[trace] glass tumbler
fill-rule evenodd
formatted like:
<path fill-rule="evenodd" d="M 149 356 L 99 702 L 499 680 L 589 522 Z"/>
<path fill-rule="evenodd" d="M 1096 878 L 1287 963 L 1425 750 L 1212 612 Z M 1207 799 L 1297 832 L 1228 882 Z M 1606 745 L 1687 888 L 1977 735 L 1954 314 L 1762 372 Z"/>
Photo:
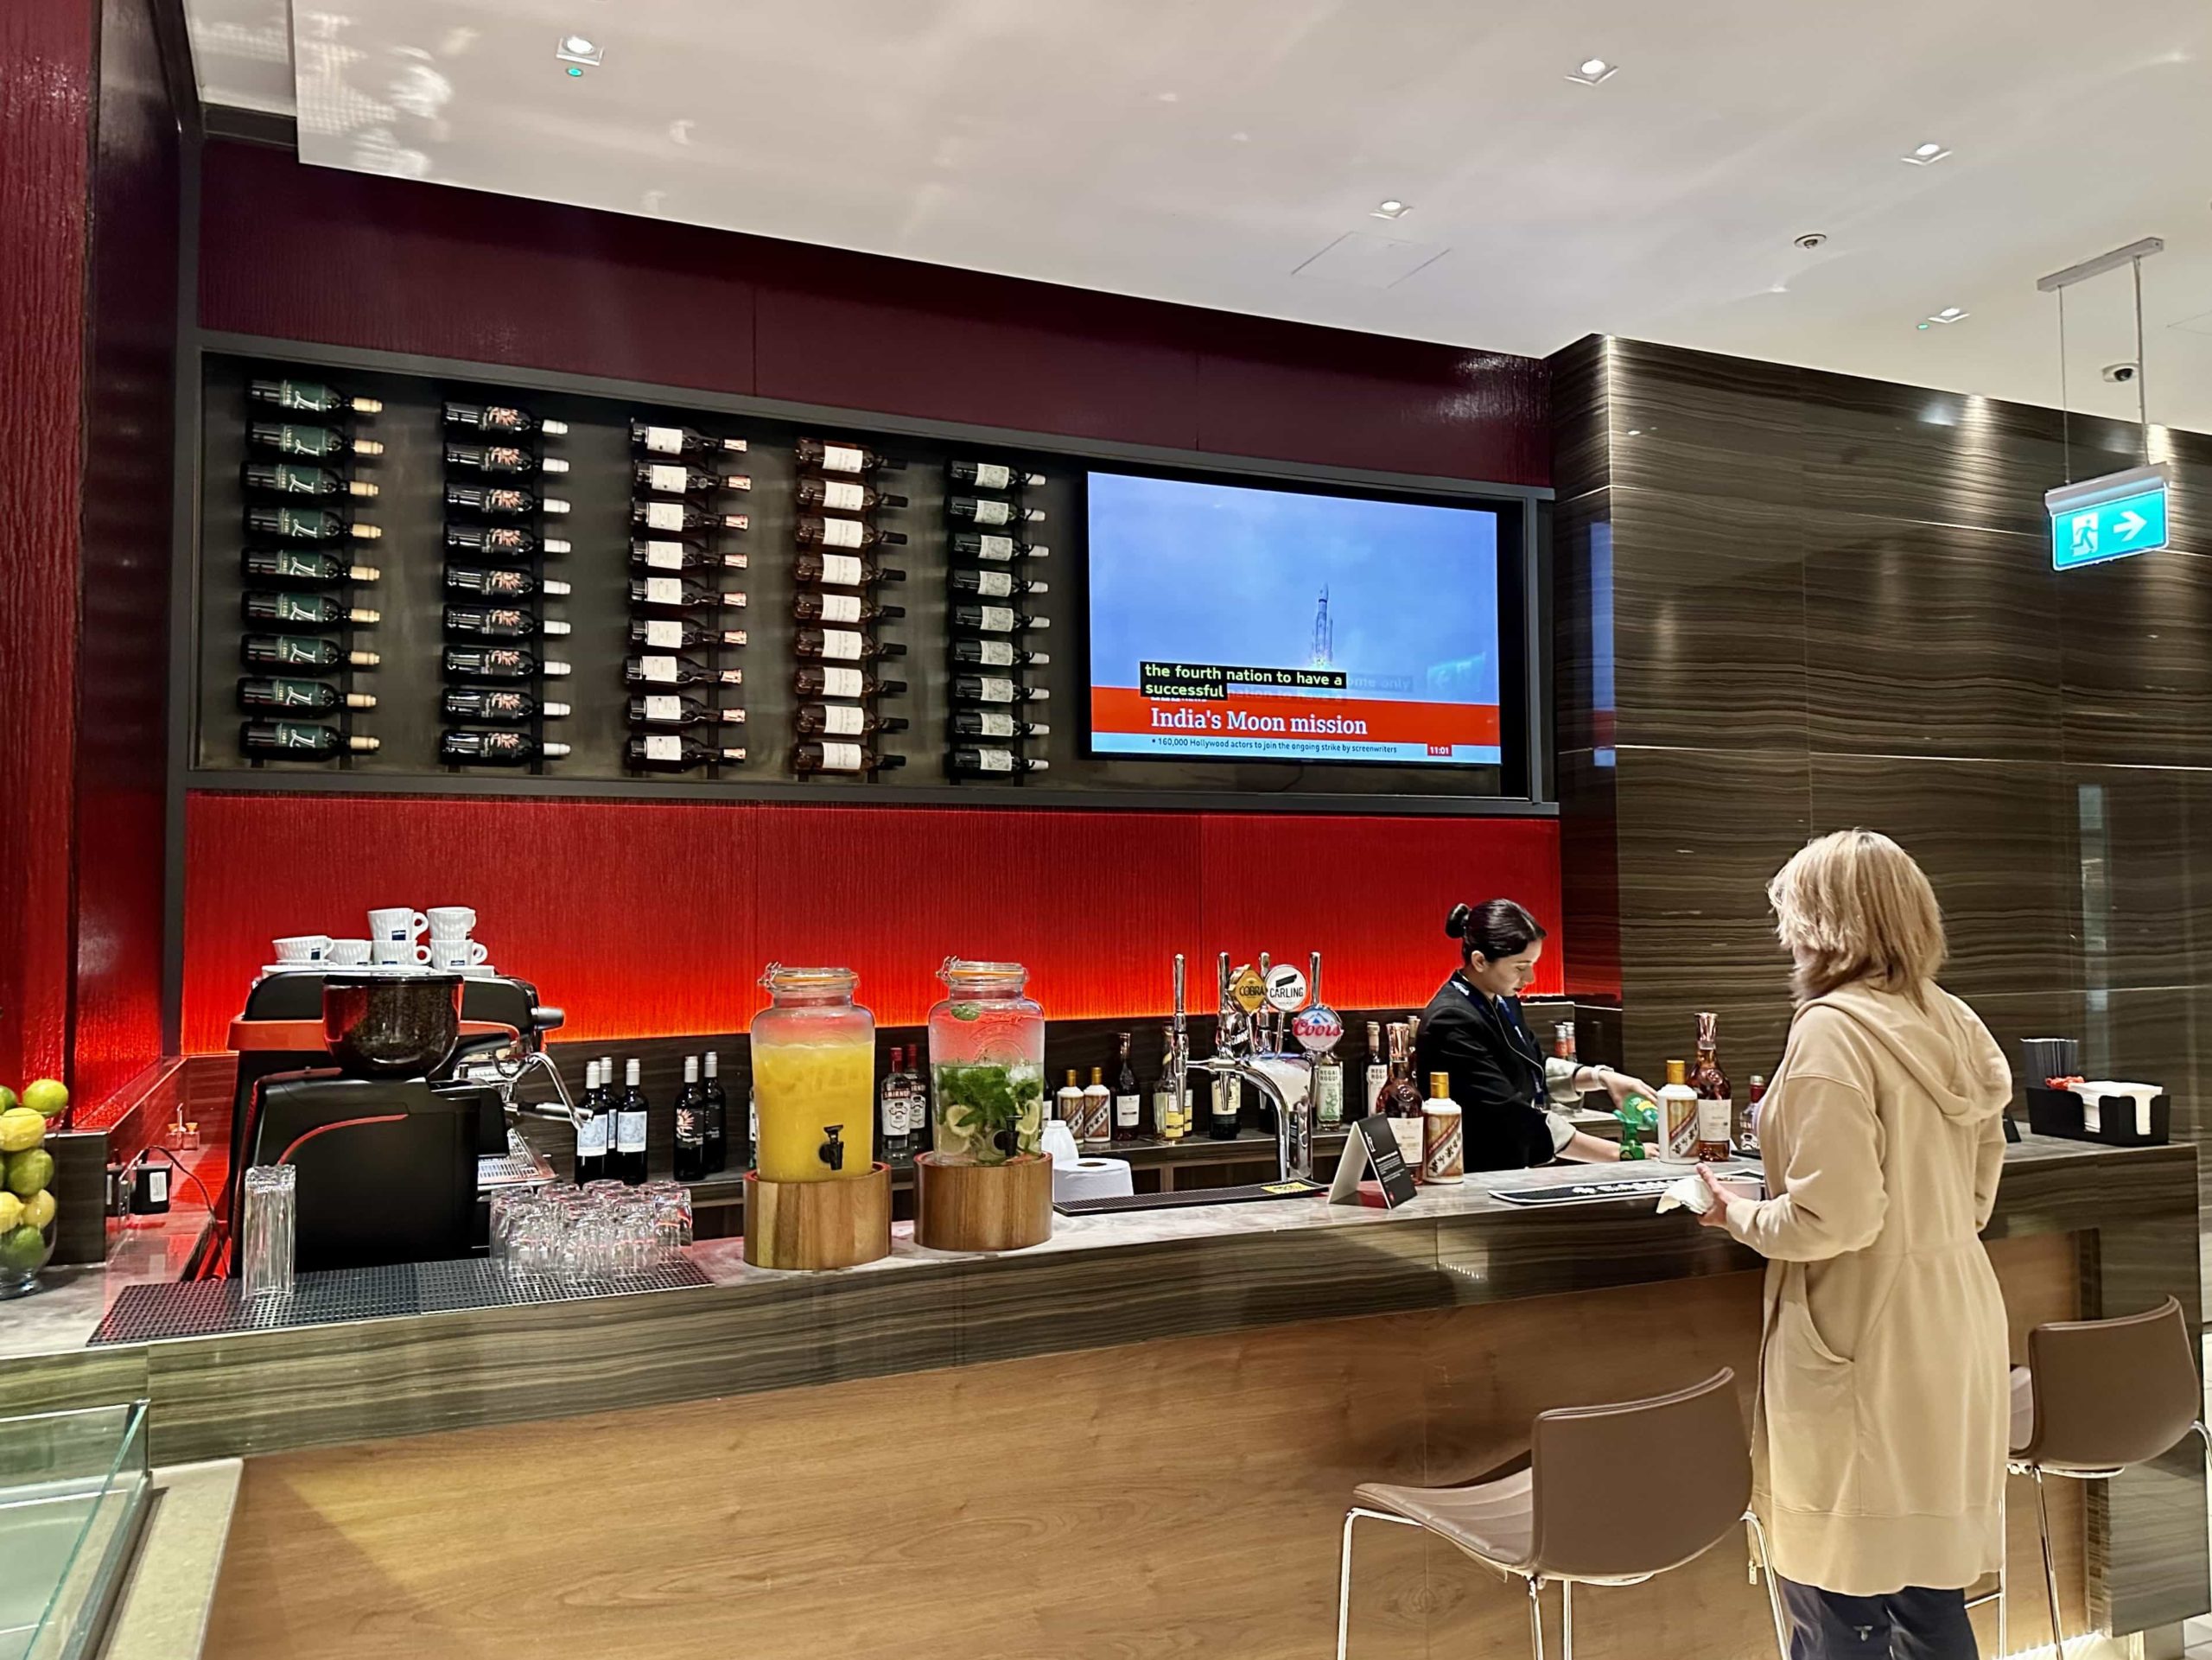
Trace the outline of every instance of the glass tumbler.
<path fill-rule="evenodd" d="M 294 1292 L 296 1263 L 296 1168 L 288 1164 L 251 1167 L 245 1172 L 243 1225 L 239 1252 L 239 1269 L 244 1296 L 250 1301 L 267 1297 L 288 1297 Z"/>

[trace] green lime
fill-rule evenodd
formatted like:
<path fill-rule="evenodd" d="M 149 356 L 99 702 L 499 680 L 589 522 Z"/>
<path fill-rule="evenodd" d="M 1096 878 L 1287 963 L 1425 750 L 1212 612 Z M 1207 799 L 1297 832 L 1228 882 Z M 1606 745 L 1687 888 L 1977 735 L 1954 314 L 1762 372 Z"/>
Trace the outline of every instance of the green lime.
<path fill-rule="evenodd" d="M 5 1086 L 0 1086 L 0 1111 L 5 1111 L 20 1104 L 20 1098 L 15 1091 Z"/>
<path fill-rule="evenodd" d="M 981 1005 L 973 1002 L 959 1002 L 950 1005 L 949 1011 L 952 1018 L 963 1021 L 972 1021 L 980 1017 Z"/>
<path fill-rule="evenodd" d="M 23 1224 L 0 1236 L 0 1269 L 22 1274 L 35 1272 L 45 1262 L 48 1248 L 41 1230 Z"/>
<path fill-rule="evenodd" d="M 41 1078 L 25 1086 L 22 1093 L 22 1103 L 40 1112 L 48 1118 L 58 1116 L 66 1110 L 69 1103 L 69 1091 L 60 1081 L 52 1078 Z"/>
<path fill-rule="evenodd" d="M 55 1164 L 52 1154 L 42 1148 L 34 1148 L 7 1155 L 4 1184 L 7 1190 L 22 1199 L 28 1199 L 50 1186 L 55 1172 Z"/>

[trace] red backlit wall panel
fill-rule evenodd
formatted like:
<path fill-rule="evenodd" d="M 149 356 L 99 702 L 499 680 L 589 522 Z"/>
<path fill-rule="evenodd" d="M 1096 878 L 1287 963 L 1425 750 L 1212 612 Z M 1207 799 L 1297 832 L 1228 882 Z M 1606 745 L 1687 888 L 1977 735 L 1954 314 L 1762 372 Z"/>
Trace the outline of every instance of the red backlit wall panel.
<path fill-rule="evenodd" d="M 1014 957 L 1027 965 L 1047 1013 L 1063 1018 L 1164 1014 L 1170 1005 L 1169 959 L 1179 949 L 1192 957 L 1192 1005 L 1210 1008 L 1212 952 L 1325 953 L 1328 995 L 1344 1006 L 1422 1003 L 1452 963 L 1440 920 L 1452 901 L 1508 893 L 1549 922 L 1559 910 L 1556 825 L 1550 820 L 1397 818 L 240 795 L 193 796 L 188 813 L 184 1033 L 189 1052 L 217 1050 L 274 936 L 302 932 L 358 934 L 372 906 L 471 903 L 495 963 L 527 976 L 568 1011 L 573 1036 L 610 1039 L 742 1030 L 766 999 L 754 984 L 765 961 L 843 963 L 861 974 L 861 995 L 885 1024 L 917 1022 L 939 992 L 933 971 L 946 954 Z M 1557 989 L 1556 957 L 1538 986 Z"/>

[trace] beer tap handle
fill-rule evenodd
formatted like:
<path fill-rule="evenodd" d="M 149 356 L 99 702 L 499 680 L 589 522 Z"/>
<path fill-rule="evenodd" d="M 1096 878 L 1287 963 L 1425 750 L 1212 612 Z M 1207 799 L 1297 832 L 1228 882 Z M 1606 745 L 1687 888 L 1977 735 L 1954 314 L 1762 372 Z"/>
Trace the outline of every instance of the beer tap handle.
<path fill-rule="evenodd" d="M 1321 1005 L 1322 956 L 1318 950 L 1309 953 L 1308 989 L 1307 1007 Z"/>

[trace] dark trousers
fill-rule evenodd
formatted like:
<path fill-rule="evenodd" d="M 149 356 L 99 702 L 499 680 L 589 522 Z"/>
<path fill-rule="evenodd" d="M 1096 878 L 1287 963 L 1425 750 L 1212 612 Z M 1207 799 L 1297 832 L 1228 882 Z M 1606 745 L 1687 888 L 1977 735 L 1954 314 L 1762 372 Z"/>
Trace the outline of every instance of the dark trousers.
<path fill-rule="evenodd" d="M 1889 1595 L 1865 1597 L 1843 1595 L 1776 1577 L 1790 1620 L 1790 1660 L 1978 1660 L 1979 1652 L 1966 1609 L 1964 1591 L 1910 1587 Z"/>

